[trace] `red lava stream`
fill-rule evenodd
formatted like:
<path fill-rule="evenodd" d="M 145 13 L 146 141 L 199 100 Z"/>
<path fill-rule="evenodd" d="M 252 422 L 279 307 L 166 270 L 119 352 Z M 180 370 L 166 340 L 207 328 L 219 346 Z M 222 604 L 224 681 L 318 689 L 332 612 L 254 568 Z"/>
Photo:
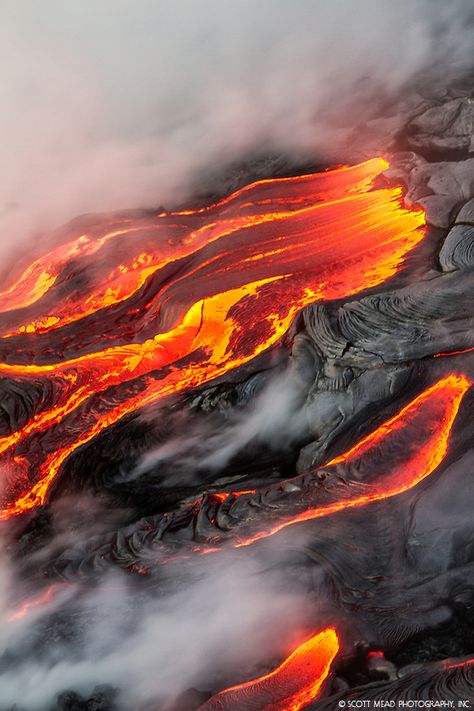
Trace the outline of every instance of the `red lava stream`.
<path fill-rule="evenodd" d="M 424 213 L 402 208 L 400 188 L 372 188 L 373 181 L 388 165 L 379 157 L 358 166 L 293 178 L 257 182 L 208 208 L 195 211 L 162 214 L 137 225 L 131 217 L 119 229 L 98 229 L 92 234 L 81 234 L 29 265 L 0 297 L 0 316 L 17 319 L 15 331 L 7 329 L 2 340 L 13 343 L 7 361 L 0 362 L 0 376 L 41 389 L 50 386 L 55 397 L 41 399 L 26 424 L 0 438 L 0 468 L 7 482 L 2 486 L 0 520 L 16 516 L 44 503 L 61 467 L 71 454 L 123 417 L 174 394 L 203 385 L 247 363 L 282 340 L 297 312 L 314 301 L 343 298 L 377 285 L 394 275 L 408 252 L 423 239 Z M 57 353 L 64 351 L 71 328 L 83 329 L 91 309 L 113 320 L 117 303 L 133 299 L 137 335 L 143 321 L 152 337 L 124 339 L 121 317 L 115 322 L 116 344 L 101 348 L 36 363 L 35 339 L 50 336 Z M 63 289 L 68 283 L 62 276 L 71 260 L 91 259 L 101 266 L 93 269 L 89 289 L 55 301 L 54 313 L 47 308 L 59 283 Z M 127 261 L 109 271 L 110 261 L 101 252 L 109 245 L 117 243 L 117 254 L 127 251 Z M 190 258 L 175 275 L 159 278 L 164 266 L 183 259 Z M 158 279 L 156 292 L 142 297 L 141 287 L 149 278 Z M 143 258 L 142 237 L 153 251 Z M 125 239 L 136 232 L 134 242 Z"/>

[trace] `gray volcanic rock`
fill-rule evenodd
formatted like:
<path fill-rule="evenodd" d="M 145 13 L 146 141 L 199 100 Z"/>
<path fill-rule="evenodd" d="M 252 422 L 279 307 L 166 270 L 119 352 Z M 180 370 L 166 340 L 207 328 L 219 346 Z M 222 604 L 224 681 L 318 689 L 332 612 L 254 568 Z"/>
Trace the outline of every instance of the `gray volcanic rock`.
<path fill-rule="evenodd" d="M 388 178 L 399 178 L 406 184 L 407 190 L 405 197 L 405 203 L 410 207 L 417 204 L 422 205 L 426 210 L 427 221 L 435 226 L 446 228 L 450 223 L 450 218 L 454 207 L 471 198 L 474 194 L 474 158 L 458 161 L 429 162 L 415 154 L 403 153 L 399 157 L 396 153 L 392 159 L 390 167 L 385 174 Z"/>
<path fill-rule="evenodd" d="M 462 223 L 457 223 L 450 231 L 440 251 L 439 259 L 442 270 L 446 272 L 465 269 L 470 269 L 474 268 L 474 223 L 472 226 Z"/>
<path fill-rule="evenodd" d="M 455 708 L 454 704 L 461 702 L 466 703 L 468 709 L 474 699 L 474 663 L 468 659 L 450 660 L 429 665 L 411 665 L 399 670 L 399 679 L 387 682 L 377 682 L 364 685 L 356 689 L 352 689 L 330 696 L 326 699 L 314 702 L 306 707 L 307 711 L 331 711 L 338 707 L 345 707 L 347 702 L 352 702 L 357 709 L 357 701 L 367 703 L 360 708 L 369 707 L 375 701 L 381 703 L 381 708 L 394 708 L 391 704 L 407 702 L 407 708 L 418 708 L 414 704 L 418 702 L 421 708 L 437 708 L 433 704 L 435 700 L 441 700 L 447 704 L 446 708 Z M 426 706 L 420 705 L 426 701 Z"/>
<path fill-rule="evenodd" d="M 465 203 L 457 215 L 455 222 L 456 224 L 461 223 L 474 224 L 474 198 Z"/>
<path fill-rule="evenodd" d="M 409 145 L 415 148 L 438 149 L 442 148 L 472 150 L 474 146 L 472 139 L 474 132 L 474 100 L 469 96 L 450 100 L 428 109 L 416 117 L 409 123 L 407 128 L 410 133 L 408 140 Z"/>
<path fill-rule="evenodd" d="M 447 195 L 429 195 L 419 199 L 417 202 L 424 210 L 429 223 L 436 227 L 445 228 L 449 227 L 450 223 L 450 217 L 454 208 L 458 202 L 457 198 Z"/>
<path fill-rule="evenodd" d="M 474 348 L 474 315 L 472 309 L 474 297 L 474 280 L 470 271 L 454 275 L 431 275 L 426 280 L 389 292 L 373 295 L 343 305 L 330 320 L 327 305 L 315 304 L 304 311 L 305 335 L 305 359 L 310 360 L 307 352 L 314 349 L 313 359 L 318 359 L 319 367 L 307 396 L 306 407 L 309 431 L 314 440 L 300 451 L 298 470 L 302 472 L 321 462 L 329 446 L 340 433 L 360 421 L 366 411 L 382 405 L 397 396 L 409 381 L 413 373 L 410 362 L 431 358 L 440 354 Z M 452 239 L 441 251 L 440 259 L 443 269 L 447 263 L 472 260 L 472 239 L 469 250 L 463 242 L 459 247 Z M 297 362 L 302 358 L 302 348 L 299 343 L 292 358 Z"/>

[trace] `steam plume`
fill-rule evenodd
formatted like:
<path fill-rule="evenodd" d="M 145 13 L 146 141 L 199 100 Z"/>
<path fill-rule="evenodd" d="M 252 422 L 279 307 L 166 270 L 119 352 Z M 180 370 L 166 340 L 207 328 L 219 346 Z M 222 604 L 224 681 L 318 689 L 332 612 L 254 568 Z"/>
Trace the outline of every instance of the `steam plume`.
<path fill-rule="evenodd" d="M 195 177 L 249 153 L 276 151 L 311 160 L 338 153 L 336 126 L 351 107 L 351 121 L 357 117 L 357 110 L 370 114 L 379 109 L 381 100 L 393 94 L 427 69 L 444 77 L 464 71 L 470 61 L 472 41 L 471 1 L 391 0 L 330 1 L 241 0 L 237 3 L 208 0 L 153 1 L 107 0 L 100 2 L 64 3 L 59 0 L 5 0 L 2 5 L 0 77 L 3 91 L 0 125 L 3 147 L 0 207 L 3 242 L 9 249 L 19 237 L 46 230 L 82 212 L 177 203 L 188 195 Z"/>

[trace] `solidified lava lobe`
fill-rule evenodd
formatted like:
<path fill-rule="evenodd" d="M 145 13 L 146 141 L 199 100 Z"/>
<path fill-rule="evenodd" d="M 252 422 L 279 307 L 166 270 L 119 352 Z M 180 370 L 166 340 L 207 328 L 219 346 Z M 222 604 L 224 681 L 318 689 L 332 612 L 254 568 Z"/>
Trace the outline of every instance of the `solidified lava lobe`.
<path fill-rule="evenodd" d="M 297 647 L 279 667 L 267 675 L 225 690 L 214 696 L 199 709 L 199 711 L 247 711 L 299 711 L 318 696 L 322 686 L 329 675 L 332 663 L 339 650 L 339 641 L 335 629 L 328 628 Z"/>
<path fill-rule="evenodd" d="M 358 166 L 310 176 L 257 183 L 204 210 L 158 215 L 154 227 L 147 224 L 146 238 L 153 249 L 152 260 L 144 259 L 140 243 L 125 242 L 129 263 L 137 266 L 138 281 L 131 280 L 129 267 L 119 271 L 125 281 L 113 280 L 118 296 L 110 299 L 108 275 L 101 283 L 97 271 L 87 294 L 72 292 L 49 310 L 58 283 L 72 258 L 99 257 L 104 245 L 144 227 L 129 220 L 125 229 L 80 236 L 30 266 L 3 297 L 8 316 L 17 318 L 16 336 L 0 339 L 0 377 L 19 381 L 23 387 L 50 388 L 55 397 L 41 399 L 24 426 L 0 438 L 1 468 L 11 474 L 2 491 L 1 520 L 16 516 L 43 503 L 65 459 L 123 416 L 189 388 L 199 387 L 248 362 L 281 340 L 298 311 L 314 301 L 337 299 L 380 284 L 395 273 L 406 255 L 423 237 L 424 214 L 402 208 L 400 188 L 372 189 L 372 180 L 388 166 L 381 158 Z M 99 331 L 88 329 L 87 304 L 94 303 Z M 40 354 L 49 333 L 56 357 Z M 8 343 L 8 361 L 2 360 L 2 344 Z M 103 348 L 104 333 L 113 344 Z M 84 353 L 84 336 L 90 340 Z M 176 261 L 176 272 L 168 270 Z"/>

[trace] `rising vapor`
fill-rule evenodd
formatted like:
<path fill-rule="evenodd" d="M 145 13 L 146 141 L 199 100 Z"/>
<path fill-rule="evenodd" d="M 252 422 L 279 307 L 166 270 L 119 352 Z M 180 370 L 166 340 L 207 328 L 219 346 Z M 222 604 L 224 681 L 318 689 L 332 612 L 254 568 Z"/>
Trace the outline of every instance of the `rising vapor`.
<path fill-rule="evenodd" d="M 448 4 L 431 0 L 371 0 L 349 1 L 276 0 L 225 2 L 202 0 L 198 6 L 191 0 L 134 3 L 130 0 L 104 0 L 100 2 L 64 3 L 59 0 L 3 0 L 1 14 L 0 44 L 3 56 L 0 72 L 4 100 L 0 112 L 0 129 L 3 140 L 0 203 L 3 249 L 10 250 L 18 239 L 39 234 L 82 212 L 176 205 L 190 194 L 198 179 L 245 155 L 275 151 L 305 162 L 339 155 L 340 130 L 348 114 L 353 125 L 358 111 L 364 119 L 380 110 L 380 104 L 425 71 L 440 72 L 444 80 L 466 68 L 471 60 L 471 0 L 457 0 Z"/>

